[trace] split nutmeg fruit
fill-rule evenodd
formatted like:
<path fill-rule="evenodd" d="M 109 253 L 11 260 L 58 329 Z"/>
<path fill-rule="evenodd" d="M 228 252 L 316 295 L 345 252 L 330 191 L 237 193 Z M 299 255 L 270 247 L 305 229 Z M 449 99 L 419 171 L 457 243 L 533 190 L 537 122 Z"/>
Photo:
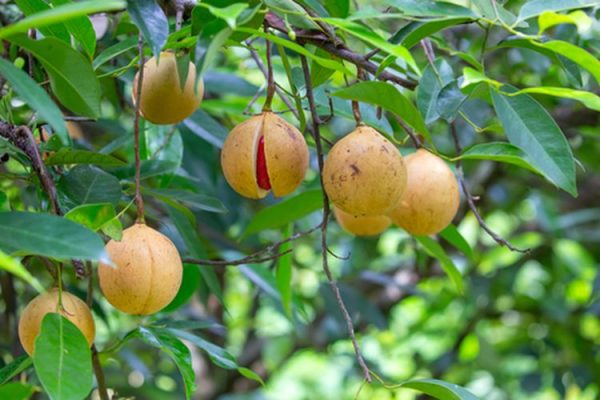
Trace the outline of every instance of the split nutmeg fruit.
<path fill-rule="evenodd" d="M 460 198 L 458 184 L 455 176 L 452 171 L 441 158 L 423 149 L 419 149 L 405 158 L 408 178 L 405 192 L 397 208 L 389 214 L 393 222 L 413 235 L 429 235 L 437 233 L 447 227 L 455 216 L 458 209 Z"/>
<path fill-rule="evenodd" d="M 106 246 L 106 250 L 115 266 L 99 263 L 99 283 L 102 291 L 107 300 L 116 308 L 126 313 L 136 315 L 149 315 L 157 312 L 170 303 L 176 295 L 181 285 L 183 269 L 181 259 L 175 246 L 166 236 L 142 223 L 137 223 L 123 231 L 122 241 L 111 240 Z"/>
<path fill-rule="evenodd" d="M 338 224 L 346 231 L 357 236 L 373 236 L 378 235 L 386 230 L 390 226 L 392 222 L 389 217 L 384 215 L 380 216 L 354 216 L 345 212 L 334 206 L 333 211 Z"/>
<path fill-rule="evenodd" d="M 254 116 L 233 128 L 225 140 L 221 154 L 221 164 L 226 180 L 233 189 L 241 195 L 249 198 L 258 199 L 265 197 L 271 189 L 277 198 L 294 192 L 304 178 L 308 166 L 309 154 L 307 145 L 301 133 L 293 126 L 272 112 L 266 111 L 259 115 Z"/>
<path fill-rule="evenodd" d="M 159 61 L 154 56 L 144 63 L 144 73 L 141 94 L 140 112 L 144 118 L 156 124 L 172 124 L 180 122 L 192 114 L 199 106 L 202 100 L 204 89 L 201 79 L 196 86 L 196 69 L 193 63 L 189 62 L 188 73 L 184 86 L 181 85 L 175 53 L 161 51 Z M 139 76 L 139 71 L 134 78 L 132 91 L 134 103 L 136 102 L 138 80 Z"/>
<path fill-rule="evenodd" d="M 401 155 L 397 148 L 373 128 L 361 125 L 334 145 L 326 159 L 323 171 L 324 188 L 327 194 L 336 207 L 349 214 L 356 216 L 379 216 L 388 213 L 398 204 L 404 192 L 406 184 L 406 169 Z"/>
<path fill-rule="evenodd" d="M 24 310 L 19 321 L 18 332 L 19 338 L 22 345 L 25 350 L 29 355 L 33 355 L 35 340 L 40 333 L 42 321 L 46 314 L 59 312 L 77 327 L 83 334 L 91 347 L 95 337 L 95 324 L 91 313 L 86 303 L 77 297 L 65 291 L 62 291 L 62 300 L 63 310 L 58 310 L 59 296 L 58 289 L 54 288 L 47 292 L 39 295 L 30 302 Z"/>

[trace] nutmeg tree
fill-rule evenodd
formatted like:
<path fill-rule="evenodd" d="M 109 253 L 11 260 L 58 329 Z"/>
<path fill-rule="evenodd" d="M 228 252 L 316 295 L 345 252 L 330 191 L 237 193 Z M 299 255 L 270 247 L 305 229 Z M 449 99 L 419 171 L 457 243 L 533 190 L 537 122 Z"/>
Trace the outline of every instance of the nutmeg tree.
<path fill-rule="evenodd" d="M 0 313 L 0 399 L 426 399 L 594 399 L 600 397 L 600 359 L 598 214 L 600 38 L 599 0 L 203 0 L 0 0 Z"/>

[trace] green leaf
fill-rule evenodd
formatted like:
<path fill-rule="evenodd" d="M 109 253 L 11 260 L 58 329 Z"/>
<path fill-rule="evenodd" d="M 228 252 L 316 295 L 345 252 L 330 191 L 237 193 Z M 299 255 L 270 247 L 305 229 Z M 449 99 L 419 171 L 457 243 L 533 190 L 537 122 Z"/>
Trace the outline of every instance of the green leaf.
<path fill-rule="evenodd" d="M 337 27 L 369 44 L 390 54 L 400 58 L 406 62 L 417 74 L 420 74 L 420 70 L 410 52 L 403 46 L 399 44 L 392 44 L 374 32 L 374 30 L 355 22 L 344 19 L 332 18 L 322 18 L 323 21 Z"/>
<path fill-rule="evenodd" d="M 451 244 L 460 251 L 472 261 L 474 256 L 473 250 L 469 244 L 464 237 L 460 233 L 455 225 L 451 224 L 438 234 L 442 237 L 442 238 Z"/>
<path fill-rule="evenodd" d="M 277 288 L 281 297 L 281 301 L 285 312 L 291 318 L 292 282 L 292 254 L 290 253 L 280 257 L 277 264 L 276 275 Z M 293 235 L 293 223 L 291 223 L 282 229 L 283 237 L 288 238 Z M 291 241 L 281 245 L 278 251 L 282 253 L 292 249 Z"/>
<path fill-rule="evenodd" d="M 57 216 L 41 213 L 19 212 L 1 212 L 0 217 L 0 249 L 9 254 L 16 255 L 38 255 L 55 258 L 60 260 L 77 259 L 96 261 L 108 260 L 102 239 L 92 231 L 79 224 Z"/>
<path fill-rule="evenodd" d="M 280 228 L 322 208 L 323 204 L 322 194 L 321 190 L 307 190 L 293 197 L 288 198 L 274 205 L 265 208 L 257 212 L 244 231 L 242 237 L 246 237 L 255 233 L 270 229 Z"/>
<path fill-rule="evenodd" d="M 186 345 L 167 329 L 139 327 L 135 336 L 139 337 L 146 343 L 163 351 L 170 356 L 175 363 L 182 377 L 185 387 L 186 399 L 190 399 L 196 389 L 195 380 L 195 374 L 192 365 L 192 361 L 190 352 Z"/>
<path fill-rule="evenodd" d="M 0 398 L 4 399 L 17 400 L 26 400 L 30 398 L 35 391 L 33 386 L 26 384 L 18 382 L 11 382 L 0 386 Z"/>
<path fill-rule="evenodd" d="M 358 83 L 346 88 L 336 91 L 331 95 L 347 99 L 354 100 L 379 106 L 388 111 L 395 114 L 401 118 L 419 134 L 423 135 L 427 139 L 431 141 L 430 134 L 426 127 L 421 115 L 414 105 L 400 92 L 391 84 L 385 82 L 375 81 L 368 81 Z"/>
<path fill-rule="evenodd" d="M 331 16 L 335 17 L 344 18 L 348 17 L 350 9 L 350 0 L 324 0 L 324 5 L 327 10 Z"/>
<path fill-rule="evenodd" d="M 460 160 L 490 160 L 514 165 L 528 170 L 538 174 L 544 176 L 543 172 L 531 164 L 526 153 L 520 148 L 510 143 L 498 142 L 489 142 L 487 143 L 477 144 L 463 151 L 463 152 L 460 156 L 453 158 L 453 161 Z"/>
<path fill-rule="evenodd" d="M 80 53 L 67 44 L 55 38 L 47 38 L 39 40 L 33 40 L 24 35 L 18 35 L 10 38 L 9 40 L 30 52 L 40 61 L 50 76 L 50 82 L 52 90 L 63 105 L 75 113 L 94 118 L 99 115 L 100 99 L 101 94 L 99 82 L 88 60 Z"/>
<path fill-rule="evenodd" d="M 575 162 L 569 144 L 557 124 L 543 107 L 528 95 L 524 94 L 512 97 L 506 96 L 495 90 L 492 90 L 492 97 L 495 108 L 509 141 L 523 150 L 528 156 L 528 160 L 546 176 L 553 183 L 573 196 L 577 195 L 575 168 Z M 503 86 L 504 91 L 514 92 L 517 90 L 510 86 Z"/>
<path fill-rule="evenodd" d="M 417 379 L 408 381 L 401 384 L 402 387 L 413 389 L 429 395 L 441 400 L 478 400 L 480 399 L 464 388 L 454 384 L 436 379 Z"/>
<path fill-rule="evenodd" d="M 67 29 L 71 34 L 80 44 L 91 60 L 94 55 L 96 47 L 96 35 L 92 24 L 90 20 L 87 16 L 82 16 L 74 18 L 65 21 L 65 25 Z M 59 6 L 67 4 L 73 4 L 72 0 L 52 0 L 53 4 Z"/>
<path fill-rule="evenodd" d="M 444 86 L 454 80 L 454 75 L 451 67 L 444 59 L 440 58 L 434 61 L 435 70 L 431 64 L 428 64 L 424 71 L 416 91 L 416 102 L 421 114 L 425 116 L 425 123 L 430 124 L 436 121 L 440 116 L 437 100 L 443 84 Z"/>
<path fill-rule="evenodd" d="M 10 83 L 12 87 L 21 98 L 25 102 L 44 120 L 48 122 L 61 138 L 63 142 L 68 143 L 68 136 L 62 113 L 45 91 L 29 75 L 17 68 L 7 60 L 0 58 L 0 74 Z"/>
<path fill-rule="evenodd" d="M 520 20 L 525 20 L 539 15 L 547 11 L 563 11 L 573 9 L 600 5 L 600 1 L 596 0 L 530 0 L 521 7 L 518 18 Z"/>
<path fill-rule="evenodd" d="M 60 150 L 52 154 L 45 160 L 45 164 L 49 166 L 58 165 L 89 164 L 107 167 L 114 167 L 127 165 L 125 162 L 107 154 L 97 153 L 91 151 L 68 148 L 61 148 Z"/>
<path fill-rule="evenodd" d="M 114 176 L 96 167 L 88 165 L 78 165 L 70 170 L 62 176 L 57 186 L 67 197 L 71 201 L 76 205 L 95 203 L 111 203 L 116 206 L 121 197 L 121 187 L 118 179 Z"/>
<path fill-rule="evenodd" d="M 132 36 L 120 41 L 104 50 L 95 58 L 92 65 L 95 71 L 96 70 L 105 63 L 126 52 L 137 47 L 138 39 L 136 36 Z"/>
<path fill-rule="evenodd" d="M 310 30 L 319 29 L 319 27 L 310 17 L 302 7 L 291 0 L 263 0 L 263 3 L 273 12 L 278 15 L 283 19 L 287 21 L 290 25 Z"/>
<path fill-rule="evenodd" d="M 441 266 L 454 284 L 459 293 L 464 294 L 463 279 L 461 274 L 450 258 L 438 242 L 426 236 L 415 236 L 415 238 L 428 254 L 439 261 Z"/>
<path fill-rule="evenodd" d="M 44 0 L 16 0 L 15 2 L 24 15 L 28 17 L 39 12 L 50 10 L 52 9 Z M 63 23 L 58 23 L 56 24 L 39 27 L 39 31 L 46 37 L 55 37 L 67 43 L 70 43 L 70 35 Z"/>
<path fill-rule="evenodd" d="M 161 50 L 166 43 L 169 32 L 169 27 L 167 18 L 163 11 L 155 0 L 127 0 L 127 10 L 132 20 L 137 26 L 142 33 L 145 39 L 149 43 L 155 57 L 159 56 Z"/>
<path fill-rule="evenodd" d="M 114 205 L 110 203 L 99 203 L 97 204 L 86 204 L 78 206 L 70 210 L 64 217 L 68 219 L 81 224 L 87 227 L 93 231 L 103 230 L 107 230 L 111 237 L 115 235 L 119 237 L 122 230 L 122 225 L 117 216 Z"/>
<path fill-rule="evenodd" d="M 168 199 L 175 200 L 184 204 L 195 210 L 199 210 L 218 213 L 226 213 L 227 210 L 221 201 L 215 197 L 200 193 L 193 192 L 188 190 L 174 189 L 146 189 L 144 193 L 162 200 Z"/>
<path fill-rule="evenodd" d="M 503 93 L 509 96 L 514 96 L 526 93 L 530 93 L 546 95 L 570 99 L 578 101 L 585 105 L 588 108 L 596 111 L 600 111 L 600 96 L 599 96 L 592 92 L 577 90 L 559 87 L 535 87 L 531 88 L 525 88 L 513 93 Z"/>
<path fill-rule="evenodd" d="M 213 363 L 222 368 L 229 369 L 237 369 L 238 367 L 234 356 L 224 349 L 216 345 L 205 340 L 199 336 L 182 330 L 169 328 L 168 331 L 182 339 L 183 339 L 198 347 L 206 352 Z"/>
<path fill-rule="evenodd" d="M 33 362 L 32 358 L 27 355 L 23 355 L 16 358 L 11 362 L 0 369 L 0 385 L 3 385 L 11 379 L 31 366 Z"/>
<path fill-rule="evenodd" d="M 86 397 L 91 391 L 93 382 L 91 353 L 89 345 L 84 335 L 74 324 L 64 317 L 55 313 L 48 313 L 42 321 L 40 334 L 35 341 L 33 360 L 36 375 L 52 400 L 80 400 Z"/>
<path fill-rule="evenodd" d="M 396 8 L 407 15 L 422 17 L 455 17 L 459 16 L 464 17 L 477 17 L 470 9 L 448 2 L 429 0 L 386 0 L 385 3 Z"/>
<path fill-rule="evenodd" d="M 18 260 L 8 255 L 1 250 L 0 251 L 0 268 L 22 279 L 34 287 L 37 291 L 41 293 L 45 291 L 44 287 L 40 283 Z"/>
<path fill-rule="evenodd" d="M 33 27 L 37 29 L 57 23 L 62 23 L 73 18 L 96 13 L 120 10 L 126 6 L 124 0 L 90 0 L 73 3 L 58 6 L 46 11 L 39 12 L 15 23 L 0 29 L 0 39 L 5 39 L 14 34 L 26 32 Z"/>
<path fill-rule="evenodd" d="M 302 46 L 296 43 L 272 34 L 266 34 L 255 29 L 239 27 L 235 30 L 237 31 L 250 33 L 256 36 L 266 39 L 276 44 L 281 45 L 318 63 L 319 64 L 324 67 L 338 71 L 348 75 L 354 75 L 354 73 L 340 62 L 322 57 L 317 56 Z"/>

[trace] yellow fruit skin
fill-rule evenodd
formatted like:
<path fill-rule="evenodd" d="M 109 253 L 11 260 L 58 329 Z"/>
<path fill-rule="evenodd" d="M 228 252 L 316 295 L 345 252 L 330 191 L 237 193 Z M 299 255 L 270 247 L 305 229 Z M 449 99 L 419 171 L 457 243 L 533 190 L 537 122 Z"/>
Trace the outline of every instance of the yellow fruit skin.
<path fill-rule="evenodd" d="M 333 208 L 334 214 L 339 225 L 346 231 L 357 236 L 373 236 L 378 235 L 385 231 L 392 223 L 390 218 L 384 215 L 382 216 L 354 216 L 345 212 L 334 206 Z"/>
<path fill-rule="evenodd" d="M 405 158 L 408 176 L 408 183 L 403 197 L 398 207 L 389 214 L 394 223 L 414 235 L 429 235 L 437 233 L 449 225 L 456 214 L 460 200 L 458 184 L 455 176 L 452 171 L 442 159 L 424 149 L 420 149 Z"/>
<path fill-rule="evenodd" d="M 309 152 L 304 138 L 299 130 L 272 112 L 264 112 L 264 120 L 263 131 L 265 143 L 265 150 L 267 169 L 274 196 L 280 197 L 294 192 L 301 183 L 304 178 L 309 162 Z"/>
<path fill-rule="evenodd" d="M 260 138 L 264 136 L 265 155 L 267 171 L 271 185 L 271 189 L 276 197 L 283 196 L 295 191 L 302 181 L 308 168 L 309 156 L 308 148 L 302 134 L 293 126 L 272 112 L 264 112 L 258 116 L 254 116 L 233 128 L 225 140 L 221 154 L 221 163 L 224 175 L 228 183 L 235 191 L 243 196 L 254 199 L 259 199 L 265 197 L 269 191 L 258 187 L 256 172 L 256 163 L 258 143 Z"/>
<path fill-rule="evenodd" d="M 398 204 L 404 191 L 406 183 L 406 171 L 402 157 L 397 148 L 374 129 L 366 126 L 359 126 L 358 128 L 337 142 L 331 150 L 325 162 L 323 173 L 324 187 L 331 201 L 340 209 L 352 215 L 359 216 L 377 216 L 386 214 Z"/>
<path fill-rule="evenodd" d="M 156 124 L 172 124 L 180 122 L 189 116 L 199 107 L 202 100 L 204 90 L 202 81 L 198 81 L 197 92 L 194 91 L 196 76 L 196 67 L 190 62 L 186 82 L 182 90 L 180 82 L 175 55 L 169 52 L 161 52 L 158 64 L 154 56 L 144 63 L 144 73 L 141 96 L 140 110 L 144 118 Z M 134 78 L 132 94 L 135 103 L 139 73 Z"/>
<path fill-rule="evenodd" d="M 19 321 L 18 332 L 19 338 L 22 345 L 25 350 L 29 355 L 33 355 L 35 340 L 40 333 L 42 320 L 46 314 L 58 312 L 58 289 L 54 288 L 45 293 L 39 295 L 30 302 L 23 311 Z M 64 290 L 62 293 L 62 302 L 64 310 L 60 313 L 76 326 L 82 332 L 91 347 L 95 337 L 95 324 L 91 313 L 85 302 Z"/>
<path fill-rule="evenodd" d="M 106 250 L 116 267 L 101 263 L 98 270 L 100 287 L 107 300 L 116 308 L 126 313 L 136 315 L 149 315 L 159 311 L 171 302 L 179 290 L 182 279 L 182 261 L 174 244 L 165 236 L 144 224 L 138 223 L 123 231 L 122 241 L 111 240 L 106 246 Z"/>

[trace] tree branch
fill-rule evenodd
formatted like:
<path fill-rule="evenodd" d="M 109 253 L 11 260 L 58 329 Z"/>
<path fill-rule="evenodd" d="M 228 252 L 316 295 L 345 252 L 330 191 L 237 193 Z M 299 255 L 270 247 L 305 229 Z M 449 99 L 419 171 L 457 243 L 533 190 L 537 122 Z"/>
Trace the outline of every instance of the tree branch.
<path fill-rule="evenodd" d="M 370 61 L 363 55 L 354 52 L 340 42 L 337 44 L 333 43 L 331 39 L 321 31 L 317 31 L 295 30 L 296 37 L 304 42 L 312 44 L 342 59 L 350 62 L 377 77 L 377 79 L 384 81 L 389 81 L 412 90 L 416 87 L 416 82 L 397 76 L 385 70 L 377 75 L 378 65 Z M 265 17 L 265 24 L 283 33 L 287 33 L 288 29 L 282 20 L 275 14 L 268 12 Z"/>
<path fill-rule="evenodd" d="M 324 157 L 320 132 L 320 122 L 314 98 L 310 73 L 306 57 L 300 55 L 305 80 L 306 92 L 312 118 L 312 132 L 316 146 L 320 176 L 320 180 L 323 196 L 323 219 L 321 225 L 321 248 L 323 267 L 329 283 L 346 324 L 349 335 L 352 342 L 358 363 L 362 370 L 364 377 L 367 382 L 371 382 L 371 377 L 370 372 L 362 355 L 360 347 L 356 338 L 352 319 L 348 311 L 342 298 L 341 293 L 334 279 L 328 264 L 327 227 L 330 213 L 329 200 L 324 187 L 322 171 L 323 171 Z"/>

